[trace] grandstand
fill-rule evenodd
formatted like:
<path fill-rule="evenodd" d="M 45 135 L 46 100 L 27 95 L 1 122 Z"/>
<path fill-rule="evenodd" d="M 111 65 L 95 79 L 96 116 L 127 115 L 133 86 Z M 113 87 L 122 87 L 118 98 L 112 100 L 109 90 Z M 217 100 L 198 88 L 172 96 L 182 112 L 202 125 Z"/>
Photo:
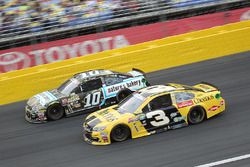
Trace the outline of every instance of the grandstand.
<path fill-rule="evenodd" d="M 223 10 L 235 8 L 248 5 L 250 4 L 248 0 L 153 0 L 155 1 L 147 0 L 38 0 L 34 1 L 26 0 L 0 0 L 0 42 L 1 46 L 0 49 L 4 49 L 19 46 L 32 44 L 32 42 L 39 43 L 45 40 L 48 41 L 60 39 L 67 37 L 80 35 L 115 29 L 126 27 L 133 25 L 144 24 L 178 18 L 187 17 L 191 15 L 197 15 L 210 12 L 217 12 L 213 10 Z M 14 40 L 16 45 L 12 45 Z"/>

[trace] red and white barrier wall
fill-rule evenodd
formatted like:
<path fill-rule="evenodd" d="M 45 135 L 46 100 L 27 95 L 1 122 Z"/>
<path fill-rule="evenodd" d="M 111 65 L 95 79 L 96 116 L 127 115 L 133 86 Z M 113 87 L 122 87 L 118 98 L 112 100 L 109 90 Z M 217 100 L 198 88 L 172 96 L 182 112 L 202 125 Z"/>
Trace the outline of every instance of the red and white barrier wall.
<path fill-rule="evenodd" d="M 49 63 L 86 55 L 112 49 L 125 47 L 126 46 L 145 42 L 166 37 L 209 28 L 226 24 L 250 19 L 250 7 L 236 10 L 218 13 L 199 16 L 177 20 L 169 21 L 147 25 L 128 28 L 106 32 L 82 36 L 38 44 L 5 50 L 0 50 L 0 73 L 4 73 L 6 72 Z"/>

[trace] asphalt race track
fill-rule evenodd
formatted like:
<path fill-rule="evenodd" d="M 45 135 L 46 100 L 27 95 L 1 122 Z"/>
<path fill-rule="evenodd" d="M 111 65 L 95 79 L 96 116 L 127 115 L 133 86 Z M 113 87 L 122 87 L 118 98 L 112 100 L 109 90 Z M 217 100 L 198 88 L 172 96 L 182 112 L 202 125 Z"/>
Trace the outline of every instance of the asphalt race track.
<path fill-rule="evenodd" d="M 239 54 L 179 67 L 147 74 L 149 79 L 153 84 L 162 84 L 168 82 L 173 82 L 189 84 L 195 84 L 201 81 L 206 81 L 215 84 L 220 88 L 227 104 L 227 111 L 220 115 L 201 124 L 146 137 L 114 144 L 107 146 L 95 146 L 89 145 L 82 140 L 81 133 L 82 115 L 44 124 L 29 124 L 24 119 L 24 108 L 25 102 L 16 103 L 0 107 L 0 167 L 97 167 L 131 167 L 135 166 L 152 167 L 190 167 L 209 163 L 246 154 L 250 154 L 250 89 L 250 52 Z M 246 167 L 250 166 L 250 159 L 247 159 L 222 165 L 224 167 Z"/>

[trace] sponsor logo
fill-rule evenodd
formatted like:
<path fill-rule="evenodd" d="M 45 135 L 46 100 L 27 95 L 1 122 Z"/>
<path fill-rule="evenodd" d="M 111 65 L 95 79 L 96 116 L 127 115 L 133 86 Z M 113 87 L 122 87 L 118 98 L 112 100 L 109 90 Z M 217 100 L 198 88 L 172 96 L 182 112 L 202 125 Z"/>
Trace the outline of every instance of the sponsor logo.
<path fill-rule="evenodd" d="M 96 53 L 101 51 L 124 47 L 130 45 L 130 44 L 124 35 L 118 35 L 116 36 L 108 37 L 92 40 L 88 40 L 68 45 L 59 45 L 48 48 L 49 44 L 46 45 L 47 48 L 36 50 L 31 50 L 34 48 L 31 46 L 27 47 L 21 51 L 9 52 L 0 54 L 0 68 L 0 73 L 21 69 L 38 65 L 50 63 L 59 61 L 71 58 L 82 56 L 89 54 Z M 65 44 L 66 43 L 71 41 L 65 40 Z"/>
<path fill-rule="evenodd" d="M 194 99 L 194 103 L 196 103 L 196 104 L 204 102 L 209 101 L 215 98 L 213 97 L 215 96 L 209 95 L 211 96 L 206 96 L 202 98 L 198 98 Z"/>
<path fill-rule="evenodd" d="M 134 118 L 130 118 L 128 119 L 128 123 L 140 121 L 142 121 L 146 119 L 146 115 L 145 114 L 142 114 L 138 115 L 138 116 Z"/>
<path fill-rule="evenodd" d="M 220 100 L 220 105 L 218 106 L 213 106 L 207 110 L 209 111 L 207 112 L 215 111 L 220 108 L 220 107 L 224 105 L 224 100 L 222 100 L 221 102 Z"/>
<path fill-rule="evenodd" d="M 123 83 L 119 85 L 112 86 L 107 88 L 107 92 L 108 94 L 116 92 L 125 88 L 127 88 L 135 86 L 141 86 L 141 81 L 139 80 L 134 80 L 136 81 L 132 81 L 125 83 Z"/>
<path fill-rule="evenodd" d="M 182 117 L 176 117 L 172 120 L 177 123 L 177 122 L 181 122 L 181 121 L 185 120 L 185 117 L 181 116 Z"/>
<path fill-rule="evenodd" d="M 190 101 L 186 101 L 179 103 L 177 103 L 178 108 L 183 108 L 188 106 L 192 106 L 194 104 L 192 100 L 188 100 Z"/>
<path fill-rule="evenodd" d="M 111 122 L 117 119 L 114 115 L 107 110 L 102 110 L 104 111 L 99 111 L 98 114 L 102 116 L 103 116 L 103 118 L 107 120 L 109 122 Z"/>
<path fill-rule="evenodd" d="M 207 110 L 210 112 L 210 111 L 214 111 L 218 109 L 219 108 L 221 107 L 219 106 L 213 106 Z"/>
<path fill-rule="evenodd" d="M 245 12 L 244 12 L 240 18 L 240 21 L 249 20 L 250 20 L 250 10 L 249 10 Z"/>
<path fill-rule="evenodd" d="M 178 115 L 178 113 L 176 111 L 175 113 L 171 113 L 170 116 L 172 118 Z"/>

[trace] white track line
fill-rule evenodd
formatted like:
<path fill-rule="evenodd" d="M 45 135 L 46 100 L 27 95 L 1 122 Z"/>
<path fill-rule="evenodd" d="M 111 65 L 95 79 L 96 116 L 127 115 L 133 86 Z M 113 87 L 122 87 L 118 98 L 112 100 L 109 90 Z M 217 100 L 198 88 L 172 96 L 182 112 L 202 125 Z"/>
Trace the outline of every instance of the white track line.
<path fill-rule="evenodd" d="M 197 166 L 194 167 L 211 167 L 224 164 L 232 162 L 241 160 L 245 159 L 250 158 L 250 154 L 245 154 L 247 155 L 244 155 L 236 157 L 223 160 L 219 161 L 206 164 Z"/>

